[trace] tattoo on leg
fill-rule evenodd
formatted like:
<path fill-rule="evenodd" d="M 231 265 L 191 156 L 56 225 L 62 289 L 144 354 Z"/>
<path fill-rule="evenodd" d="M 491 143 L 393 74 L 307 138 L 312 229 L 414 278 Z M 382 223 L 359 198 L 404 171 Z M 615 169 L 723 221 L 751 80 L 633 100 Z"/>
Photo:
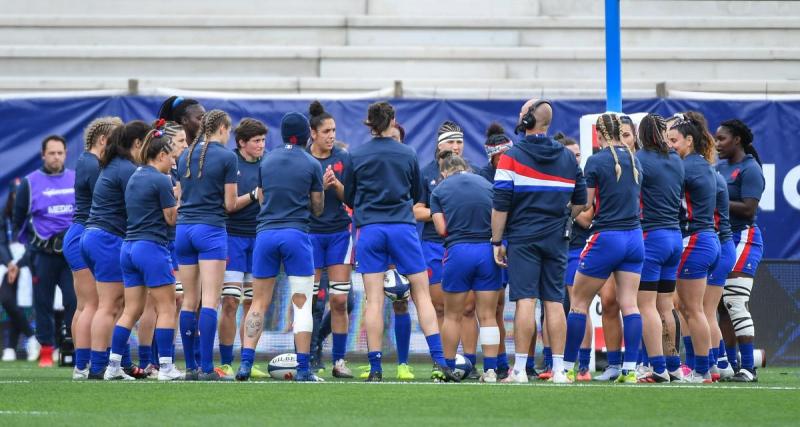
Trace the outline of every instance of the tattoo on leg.
<path fill-rule="evenodd" d="M 259 312 L 249 313 L 246 322 L 246 335 L 250 338 L 254 338 L 258 336 L 261 332 L 263 324 L 263 316 Z"/>
<path fill-rule="evenodd" d="M 662 343 L 665 356 L 677 356 L 678 353 L 675 347 L 675 340 L 673 336 L 673 331 L 670 331 L 665 320 L 663 316 L 660 316 L 662 325 Z"/>

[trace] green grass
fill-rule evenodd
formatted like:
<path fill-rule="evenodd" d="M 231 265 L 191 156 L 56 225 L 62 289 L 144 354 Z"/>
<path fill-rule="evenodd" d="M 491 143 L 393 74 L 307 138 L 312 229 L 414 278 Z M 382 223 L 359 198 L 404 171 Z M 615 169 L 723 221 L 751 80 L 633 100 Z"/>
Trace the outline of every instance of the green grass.
<path fill-rule="evenodd" d="M 243 425 L 311 425 L 370 426 L 399 425 L 419 427 L 435 425 L 479 425 L 488 427 L 547 423 L 561 425 L 717 425 L 729 427 L 735 425 L 797 425 L 800 415 L 800 368 L 762 368 L 758 384 L 670 385 L 631 385 L 597 384 L 559 386 L 536 382 L 527 385 L 435 384 L 423 379 L 407 384 L 389 383 L 379 384 L 330 381 L 323 384 L 299 384 L 277 381 L 238 383 L 159 383 L 155 381 L 122 382 L 71 382 L 69 369 L 40 369 L 29 363 L 17 362 L 0 365 L 0 426 L 31 425 L 183 425 L 225 427 Z M 429 364 L 417 364 L 414 370 L 419 378 L 429 375 Z M 393 365 L 387 364 L 385 374 L 389 382 L 395 373 Z"/>

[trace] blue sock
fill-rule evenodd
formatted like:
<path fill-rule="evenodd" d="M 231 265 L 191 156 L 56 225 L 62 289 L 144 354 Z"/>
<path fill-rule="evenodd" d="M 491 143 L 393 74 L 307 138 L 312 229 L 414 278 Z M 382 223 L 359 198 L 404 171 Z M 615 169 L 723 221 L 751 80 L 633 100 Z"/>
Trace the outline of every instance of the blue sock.
<path fill-rule="evenodd" d="M 496 370 L 497 368 L 497 358 L 495 357 L 484 357 L 483 362 L 484 368 L 484 372 L 489 371 L 487 370 L 492 369 Z"/>
<path fill-rule="evenodd" d="M 506 353 L 499 353 L 497 357 L 497 365 L 498 369 L 502 369 L 505 370 L 509 368 L 508 360 L 507 355 Z"/>
<path fill-rule="evenodd" d="M 241 362 L 243 363 L 248 362 L 252 365 L 254 361 L 255 355 L 255 349 L 247 348 L 242 347 L 241 352 Z"/>
<path fill-rule="evenodd" d="M 530 354 L 526 361 L 526 369 L 535 369 L 535 356 L 530 356 Z"/>
<path fill-rule="evenodd" d="M 739 364 L 738 361 L 737 347 L 735 344 L 732 346 L 727 346 L 727 344 L 725 348 L 728 356 L 728 361 L 730 365 L 734 368 L 734 370 L 738 369 Z"/>
<path fill-rule="evenodd" d="M 199 328 L 199 321 L 195 327 L 193 338 L 194 359 L 197 366 L 201 366 L 201 348 L 200 337 L 198 332 Z"/>
<path fill-rule="evenodd" d="M 663 373 L 666 369 L 666 358 L 662 355 L 660 356 L 652 356 L 649 360 L 655 373 Z"/>
<path fill-rule="evenodd" d="M 697 374 L 701 375 L 705 375 L 709 370 L 709 359 L 708 355 L 695 355 L 695 367 L 694 369 Z"/>
<path fill-rule="evenodd" d="M 91 351 L 90 358 L 90 374 L 99 374 L 103 372 L 108 364 L 108 353 L 105 351 Z"/>
<path fill-rule="evenodd" d="M 680 361 L 680 356 L 666 356 L 666 365 L 668 370 L 670 371 L 674 371 L 680 368 L 681 360 Z"/>
<path fill-rule="evenodd" d="M 579 366 L 579 370 L 585 369 L 588 371 L 591 357 L 591 348 L 581 348 L 579 351 L 579 360 L 578 358 Z"/>
<path fill-rule="evenodd" d="M 564 356 L 564 361 L 574 363 L 577 359 L 581 341 L 582 341 L 585 332 L 586 320 L 586 315 L 580 313 L 570 312 L 567 319 L 567 332 Z"/>
<path fill-rule="evenodd" d="M 622 352 L 619 350 L 615 351 L 608 351 L 607 353 L 608 365 L 611 366 L 620 367 L 622 363 Z"/>
<path fill-rule="evenodd" d="M 309 372 L 309 365 L 310 353 L 301 353 L 297 352 L 297 374 Z"/>
<path fill-rule="evenodd" d="M 75 348 L 75 364 L 76 368 L 82 370 L 86 368 L 89 363 L 91 354 L 91 348 Z"/>
<path fill-rule="evenodd" d="M 157 357 L 166 357 L 173 358 L 174 356 L 173 350 L 174 350 L 173 346 L 174 336 L 175 330 L 171 328 L 156 328 L 154 338 L 155 336 L 155 342 L 157 345 L 158 350 Z M 160 363 L 160 359 L 158 362 Z"/>
<path fill-rule="evenodd" d="M 709 366 L 711 367 L 716 366 L 717 362 L 716 347 L 713 347 L 709 349 L 708 358 L 709 356 Z"/>
<path fill-rule="evenodd" d="M 446 363 L 446 367 L 447 365 L 449 368 L 454 370 L 456 365 L 456 363 L 455 359 L 445 359 Z"/>
<path fill-rule="evenodd" d="M 397 350 L 398 364 L 408 364 L 408 358 L 410 345 L 411 327 L 411 318 L 409 313 L 395 314 L 395 323 L 394 327 Z"/>
<path fill-rule="evenodd" d="M 152 355 L 153 355 L 151 346 L 145 346 L 141 345 L 138 347 L 139 365 L 144 368 L 148 366 L 149 364 L 153 363 Z"/>
<path fill-rule="evenodd" d="M 370 365 L 370 372 L 382 372 L 382 366 L 381 364 L 382 354 L 380 351 L 368 352 L 368 357 Z"/>
<path fill-rule="evenodd" d="M 231 365 L 233 361 L 233 345 L 226 345 L 220 344 L 219 347 L 221 359 L 221 365 Z"/>
<path fill-rule="evenodd" d="M 727 359 L 727 354 L 723 339 L 722 341 L 721 339 L 716 351 L 717 355 L 717 364 L 720 369 L 727 369 L 729 366 L 729 362 Z M 725 360 L 718 360 L 722 358 L 725 358 Z"/>
<path fill-rule="evenodd" d="M 430 354 L 433 361 L 441 366 L 445 366 L 445 361 L 442 348 L 441 338 L 439 333 L 430 335 L 425 337 L 428 345 Z"/>
<path fill-rule="evenodd" d="M 193 369 L 197 369 L 197 365 L 195 357 L 194 346 L 194 332 L 196 329 L 196 314 L 192 311 L 181 311 L 179 318 L 179 325 L 185 360 L 187 370 Z"/>
<path fill-rule="evenodd" d="M 754 366 L 754 346 L 753 342 L 748 344 L 739 344 L 739 350 L 741 354 L 741 367 L 750 370 L 752 373 Z"/>
<path fill-rule="evenodd" d="M 543 349 L 544 363 L 545 370 L 547 369 L 551 369 L 553 364 L 553 355 L 551 347 L 544 347 Z"/>
<path fill-rule="evenodd" d="M 332 358 L 334 363 L 340 359 L 344 359 L 346 352 L 347 337 L 347 333 L 340 334 L 338 333 L 332 333 L 333 346 L 332 351 Z"/>
<path fill-rule="evenodd" d="M 623 364 L 627 363 L 631 363 L 635 364 L 639 354 L 639 349 L 642 338 L 642 321 L 639 313 L 623 316 L 623 334 L 626 347 L 623 360 Z"/>
<path fill-rule="evenodd" d="M 466 354 L 465 352 L 464 357 L 468 360 L 469 360 L 472 366 L 475 367 L 477 366 L 477 355 L 475 354 Z"/>
<path fill-rule="evenodd" d="M 695 355 L 692 341 L 690 336 L 684 336 L 683 339 L 685 354 L 685 364 L 691 369 L 695 369 Z"/>
<path fill-rule="evenodd" d="M 121 367 L 129 367 L 133 365 L 131 354 L 130 344 L 126 341 L 123 350 L 121 362 Z M 130 337 L 130 330 L 128 330 L 127 336 Z M 113 345 L 113 339 L 112 342 Z"/>
<path fill-rule="evenodd" d="M 125 363 L 126 355 L 125 353 L 128 352 L 127 359 L 130 360 L 129 348 L 128 341 L 131 334 L 131 330 L 118 325 L 115 325 L 112 336 L 112 342 L 111 353 L 122 355 L 122 362 L 121 366 L 126 367 L 131 365 Z"/>
<path fill-rule="evenodd" d="M 200 312 L 199 326 L 200 336 L 201 370 L 206 373 L 211 373 L 213 370 L 214 343 L 218 322 L 217 311 L 211 308 L 203 307 Z"/>

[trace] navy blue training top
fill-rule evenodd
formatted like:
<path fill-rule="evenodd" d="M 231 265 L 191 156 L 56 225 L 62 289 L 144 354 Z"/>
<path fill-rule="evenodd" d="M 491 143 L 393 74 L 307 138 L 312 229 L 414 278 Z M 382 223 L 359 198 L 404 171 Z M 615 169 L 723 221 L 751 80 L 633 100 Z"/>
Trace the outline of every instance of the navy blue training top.
<path fill-rule="evenodd" d="M 84 151 L 79 158 L 75 170 L 75 182 L 74 186 L 75 194 L 75 209 L 73 215 L 73 222 L 77 224 L 85 225 L 89 217 L 94 189 L 97 180 L 100 174 L 100 167 L 99 160 L 96 155 L 88 151 Z"/>
<path fill-rule="evenodd" d="M 716 168 L 722 175 L 725 179 L 728 187 L 729 200 L 740 202 L 747 198 L 760 200 L 765 188 L 765 181 L 761 167 L 755 159 L 751 155 L 747 155 L 743 161 L 739 163 L 731 164 L 726 160 L 721 160 L 717 163 Z M 750 219 L 745 219 L 731 214 L 730 220 L 732 231 L 736 233 L 740 232 L 749 226 L 755 224 L 757 217 Z"/>
<path fill-rule="evenodd" d="M 438 163 L 435 159 L 421 169 L 422 183 L 422 193 L 420 202 L 431 208 L 431 198 L 434 191 L 442 179 Z M 422 227 L 421 240 L 442 244 L 445 240 L 436 232 L 434 223 L 431 221 L 422 223 Z"/>
<path fill-rule="evenodd" d="M 727 242 L 727 241 L 732 239 L 732 233 L 729 212 L 729 199 L 727 185 L 724 178 L 719 173 L 715 173 L 716 183 L 716 202 L 714 216 L 715 227 L 716 229 L 721 243 Z"/>
<path fill-rule="evenodd" d="M 592 228 L 593 233 L 609 230 L 632 230 L 640 227 L 640 202 L 641 184 L 644 179 L 644 173 L 638 160 L 634 157 L 636 167 L 639 172 L 639 183 L 635 182 L 631 161 L 631 156 L 627 149 L 619 146 L 605 148 L 588 158 L 585 169 L 587 188 L 595 188 L 595 197 L 594 204 L 595 210 Z M 611 149 L 616 151 L 622 172 L 618 181 L 615 170 L 615 162 Z"/>
<path fill-rule="evenodd" d="M 556 233 L 563 235 L 569 214 L 566 208 L 568 203 L 575 205 L 586 205 L 586 181 L 573 153 L 549 137 L 537 135 L 530 135 L 501 155 L 495 176 L 493 208 L 501 212 L 509 212 L 505 230 L 505 237 L 511 243 L 532 241 Z"/>
<path fill-rule="evenodd" d="M 257 218 L 260 208 L 257 202 L 252 202 L 244 208 L 234 213 L 228 215 L 226 222 L 227 234 L 242 237 L 255 237 L 258 223 Z M 260 159 L 253 162 L 249 162 L 242 157 L 238 149 L 236 149 L 238 171 L 237 192 L 239 196 L 247 194 L 258 187 L 259 179 Z"/>
<path fill-rule="evenodd" d="M 644 175 L 641 179 L 641 225 L 644 232 L 657 229 L 680 229 L 680 223 L 679 218 L 680 212 L 681 194 L 685 175 L 683 163 L 679 155 L 672 149 L 667 155 L 653 150 L 644 149 L 636 152 L 636 157 L 639 161 Z"/>
<path fill-rule="evenodd" d="M 682 231 L 685 236 L 702 231 L 714 231 L 714 213 L 716 206 L 716 190 L 717 186 L 715 172 L 707 161 L 699 153 L 692 153 L 683 158 L 685 173 L 683 207 Z"/>
<path fill-rule="evenodd" d="M 173 187 L 173 195 L 174 193 L 174 188 L 179 181 L 179 179 L 176 167 L 171 168 L 169 173 L 171 184 Z M 167 237 L 169 241 L 174 241 L 176 237 L 176 226 L 168 226 L 167 233 Z"/>
<path fill-rule="evenodd" d="M 324 234 L 341 232 L 347 230 L 351 223 L 351 219 L 347 211 L 343 202 L 338 198 L 336 190 L 332 188 L 325 190 L 324 199 L 324 209 L 322 215 L 318 217 L 311 216 L 310 233 Z M 350 165 L 350 156 L 348 152 L 334 147 L 329 157 L 325 158 L 317 158 L 312 155 L 319 163 L 324 174 L 328 166 L 331 166 L 336 177 L 342 183 L 344 178 L 345 167 Z"/>
<path fill-rule="evenodd" d="M 136 171 L 137 167 L 132 161 L 115 156 L 108 165 L 102 169 L 95 185 L 89 217 L 86 223 L 86 227 L 98 228 L 121 237 L 125 237 L 127 225 L 127 216 L 125 202 L 125 191 L 131 175 Z"/>
<path fill-rule="evenodd" d="M 285 145 L 266 154 L 261 163 L 259 183 L 264 195 L 264 202 L 258 215 L 258 232 L 269 229 L 292 228 L 308 232 L 311 214 L 310 209 L 310 192 L 323 192 L 322 171 L 320 163 L 304 150 L 302 146 Z"/>
<path fill-rule="evenodd" d="M 344 185 L 346 203 L 354 209 L 354 221 L 357 227 L 378 223 L 405 223 L 414 225 L 413 205 L 421 200 L 421 177 L 416 154 L 413 149 L 390 138 L 378 137 L 360 145 L 351 152 L 351 168 L 346 168 Z"/>
<path fill-rule="evenodd" d="M 189 149 L 185 150 L 181 155 L 178 162 L 178 171 L 181 187 L 181 201 L 178 211 L 178 224 L 204 224 L 219 227 L 225 227 L 227 216 L 224 205 L 225 199 L 225 184 L 237 184 L 237 156 L 221 144 L 213 142 L 198 142 L 191 157 L 191 165 L 187 165 Z M 204 162 L 202 176 L 199 176 L 199 164 L 203 147 L 209 143 Z M 186 169 L 191 166 L 191 176 L 186 178 Z"/>
<path fill-rule="evenodd" d="M 477 171 L 476 173 L 481 176 L 485 178 L 489 183 L 494 183 L 494 176 L 495 178 L 496 168 L 490 163 L 485 166 Z"/>
<path fill-rule="evenodd" d="M 166 246 L 168 240 L 168 227 L 162 210 L 176 206 L 176 202 L 170 177 L 160 172 L 152 166 L 146 165 L 138 168 L 129 179 L 125 194 L 125 201 L 127 213 L 127 234 L 125 240 L 129 241 L 140 240 L 150 240 Z"/>
<path fill-rule="evenodd" d="M 468 172 L 462 172 L 451 176 L 439 183 L 433 192 L 430 199 L 431 213 L 442 213 L 445 217 L 447 234 L 444 241 L 447 247 L 460 243 L 485 243 L 491 239 L 491 213 L 493 201 L 493 186 L 482 177 Z"/>

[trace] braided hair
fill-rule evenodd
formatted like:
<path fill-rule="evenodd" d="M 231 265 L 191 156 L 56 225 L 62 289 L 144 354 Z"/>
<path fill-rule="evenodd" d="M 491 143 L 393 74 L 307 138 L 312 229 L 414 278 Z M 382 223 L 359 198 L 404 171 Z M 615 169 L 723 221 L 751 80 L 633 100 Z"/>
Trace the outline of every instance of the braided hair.
<path fill-rule="evenodd" d="M 107 117 L 103 117 L 97 118 L 90 122 L 84 131 L 84 149 L 87 151 L 91 150 L 99 137 L 104 136 L 108 137 L 116 127 L 124 125 L 124 122 L 118 117 L 105 116 Z"/>
<path fill-rule="evenodd" d="M 609 113 L 605 113 L 598 117 L 596 124 L 596 129 L 610 145 L 610 150 L 615 162 L 615 171 L 617 182 L 621 177 L 622 171 L 618 156 L 614 147 L 613 141 L 620 141 L 621 123 L 617 115 Z M 625 144 L 621 144 L 624 145 L 630 156 L 632 169 L 635 183 L 639 183 L 639 174 L 635 164 L 635 159 L 631 148 Z"/>
<path fill-rule="evenodd" d="M 367 119 L 363 123 L 370 128 L 371 133 L 375 136 L 379 136 L 391 126 L 391 122 L 395 117 L 395 111 L 393 106 L 387 102 L 377 102 L 370 105 L 368 109 Z"/>
<path fill-rule="evenodd" d="M 660 115 L 654 114 L 647 114 L 640 122 L 638 132 L 639 137 L 644 149 L 657 152 L 664 155 L 668 155 L 669 151 L 669 146 L 663 136 L 666 129 L 666 121 Z"/>
<path fill-rule="evenodd" d="M 202 135 L 205 140 L 200 155 L 200 159 L 198 169 L 198 178 L 202 178 L 203 167 L 208 147 L 211 142 L 208 138 L 224 126 L 230 129 L 231 125 L 231 120 L 227 113 L 221 110 L 212 110 L 205 115 L 201 124 L 200 130 L 195 138 L 190 145 L 187 157 L 187 169 L 184 176 L 191 179 L 191 161 L 192 155 Z"/>
<path fill-rule="evenodd" d="M 692 139 L 692 147 L 694 152 L 700 154 L 710 163 L 714 162 L 714 157 L 715 146 L 713 137 L 709 133 L 705 124 L 705 119 L 700 113 L 692 112 L 687 112 L 682 115 L 683 119 L 680 119 L 671 126 L 669 130 L 676 130 L 685 138 L 691 135 Z"/>
<path fill-rule="evenodd" d="M 758 152 L 752 144 L 754 138 L 751 129 L 742 121 L 738 119 L 732 119 L 722 122 L 720 126 L 725 128 L 735 137 L 739 137 L 741 145 L 745 153 L 752 155 L 755 160 L 761 165 L 762 164 Z"/>

